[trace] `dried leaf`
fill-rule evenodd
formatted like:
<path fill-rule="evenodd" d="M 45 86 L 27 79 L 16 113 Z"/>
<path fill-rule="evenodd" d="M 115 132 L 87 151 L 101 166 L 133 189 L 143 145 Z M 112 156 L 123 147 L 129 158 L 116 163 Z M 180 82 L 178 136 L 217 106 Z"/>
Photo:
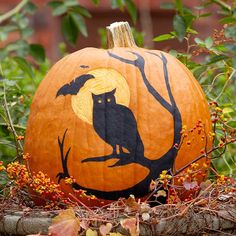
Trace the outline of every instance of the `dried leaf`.
<path fill-rule="evenodd" d="M 150 205 L 145 202 L 142 202 L 141 205 L 140 209 L 141 213 L 147 212 L 151 212 L 152 210 L 150 206 Z"/>
<path fill-rule="evenodd" d="M 167 195 L 165 190 L 158 190 L 156 194 L 153 196 L 158 197 L 166 197 Z"/>
<path fill-rule="evenodd" d="M 212 180 L 207 179 L 209 180 L 205 180 L 207 181 L 201 183 L 200 186 L 201 190 L 204 190 L 212 184 L 211 181 Z"/>
<path fill-rule="evenodd" d="M 152 191 L 156 188 L 157 184 L 154 180 L 152 180 L 149 186 L 149 190 Z"/>
<path fill-rule="evenodd" d="M 110 233 L 110 232 L 112 228 L 112 224 L 110 223 L 105 224 L 107 225 L 101 225 L 99 228 L 99 230 L 102 236 L 105 236 Z"/>
<path fill-rule="evenodd" d="M 82 220 L 80 223 L 80 227 L 85 230 L 87 230 L 89 227 L 90 222 L 85 220 Z"/>
<path fill-rule="evenodd" d="M 124 236 L 118 232 L 119 233 L 110 233 L 109 236 Z"/>
<path fill-rule="evenodd" d="M 86 236 L 98 236 L 98 234 L 96 230 L 92 230 L 89 228 L 86 232 Z"/>
<path fill-rule="evenodd" d="M 60 212 L 58 216 L 57 216 L 53 219 L 52 224 L 49 228 L 49 235 L 54 236 L 66 236 L 64 235 L 71 236 L 77 236 L 80 229 L 80 222 L 78 218 L 76 216 L 74 210 L 70 208 L 71 209 L 64 210 Z"/>
<path fill-rule="evenodd" d="M 125 211 L 128 212 L 136 211 L 140 209 L 140 204 L 137 203 L 135 199 L 134 195 L 130 195 L 128 199 L 126 201 L 126 203 L 125 201 L 127 207 L 126 207 Z"/>
<path fill-rule="evenodd" d="M 139 235 L 137 234 L 136 219 L 136 218 L 127 218 L 129 219 L 124 219 L 120 221 L 122 227 L 125 229 L 129 230 L 129 231 L 131 235 L 131 236 L 135 236 Z"/>
<path fill-rule="evenodd" d="M 198 206 L 206 206 L 204 205 L 208 204 L 208 200 L 210 199 L 202 199 L 198 201 L 193 205 Z"/>
<path fill-rule="evenodd" d="M 150 218 L 150 214 L 148 213 L 143 213 L 142 216 L 143 221 L 148 221 Z"/>
<path fill-rule="evenodd" d="M 36 234 L 26 235 L 28 236 L 45 236 L 47 235 L 43 235 L 40 233 Z"/>
<path fill-rule="evenodd" d="M 222 194 L 220 195 L 219 195 L 217 199 L 220 201 L 225 201 L 223 202 L 229 201 L 232 197 L 233 199 L 233 196 L 229 194 Z"/>
<path fill-rule="evenodd" d="M 183 185 L 186 190 L 190 190 L 193 189 L 198 186 L 198 185 L 197 181 L 190 182 L 186 181 L 185 182 L 184 180 Z"/>

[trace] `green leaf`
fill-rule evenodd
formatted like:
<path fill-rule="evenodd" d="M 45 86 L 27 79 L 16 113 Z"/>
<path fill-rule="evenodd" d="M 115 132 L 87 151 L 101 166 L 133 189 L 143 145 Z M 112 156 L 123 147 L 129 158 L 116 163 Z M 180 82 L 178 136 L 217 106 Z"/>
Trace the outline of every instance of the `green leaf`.
<path fill-rule="evenodd" d="M 111 5 L 112 9 L 115 9 L 120 8 L 118 9 L 123 10 L 123 6 L 124 4 L 123 0 L 111 0 Z"/>
<path fill-rule="evenodd" d="M 169 52 L 169 54 L 173 56 L 173 57 L 177 57 L 178 56 L 178 52 L 175 50 L 171 49 Z"/>
<path fill-rule="evenodd" d="M 175 9 L 175 4 L 171 3 L 161 3 L 160 6 L 161 9 L 169 9 L 167 10 Z"/>
<path fill-rule="evenodd" d="M 78 31 L 77 27 L 74 22 L 70 15 L 66 15 L 68 16 L 63 17 L 62 22 L 62 26 L 61 24 L 62 30 L 62 32 L 66 40 L 70 43 L 74 45 L 76 42 L 78 35 Z"/>
<path fill-rule="evenodd" d="M 6 173 L 7 172 L 3 172 L 3 170 L 0 174 L 0 187 L 1 187 L 7 184 L 9 180 Z"/>
<path fill-rule="evenodd" d="M 86 17 L 91 18 L 91 15 L 87 9 L 81 6 L 75 6 L 77 7 L 73 7 L 72 11 L 77 13 L 81 15 Z"/>
<path fill-rule="evenodd" d="M 96 5 L 98 5 L 100 2 L 100 0 L 92 0 L 92 2 Z"/>
<path fill-rule="evenodd" d="M 214 56 L 209 59 L 206 64 L 207 65 L 209 65 L 217 62 L 220 61 L 227 59 L 227 56 L 223 55 L 216 55 L 218 56 Z"/>
<path fill-rule="evenodd" d="M 205 41 L 206 48 L 210 49 L 213 45 L 213 39 L 210 37 L 208 37 Z"/>
<path fill-rule="evenodd" d="M 24 17 L 22 17 L 18 22 L 18 24 L 21 30 L 22 29 L 23 29 L 27 27 L 29 23 L 29 19 Z"/>
<path fill-rule="evenodd" d="M 20 31 L 20 32 L 23 39 L 25 39 L 29 37 L 33 34 L 33 29 L 29 28 L 25 28 Z"/>
<path fill-rule="evenodd" d="M 18 65 L 21 70 L 27 74 L 32 78 L 34 77 L 34 74 L 31 66 L 24 58 L 20 57 L 14 57 L 13 59 Z"/>
<path fill-rule="evenodd" d="M 219 44 L 221 45 L 217 45 L 213 47 L 214 51 L 217 50 L 215 51 L 222 52 L 228 52 L 229 50 L 224 46 L 226 45 Z"/>
<path fill-rule="evenodd" d="M 107 43 L 106 30 L 105 28 L 100 28 L 99 27 L 98 32 L 100 36 L 101 43 L 101 47 L 105 49 L 107 47 Z"/>
<path fill-rule="evenodd" d="M 183 15 L 183 5 L 182 0 L 178 0 L 174 1 L 176 2 L 176 7 L 180 14 L 181 15 Z"/>
<path fill-rule="evenodd" d="M 236 23 L 236 18 L 231 16 L 230 17 L 226 17 L 220 20 L 220 23 L 224 24 L 235 23 Z"/>
<path fill-rule="evenodd" d="M 27 13 L 32 14 L 33 13 L 37 10 L 37 6 L 33 3 L 32 2 L 28 2 L 26 6 L 24 8 L 24 12 Z"/>
<path fill-rule="evenodd" d="M 41 45 L 37 44 L 30 44 L 29 47 L 29 54 L 39 63 L 41 63 L 45 61 L 45 51 L 43 47 Z"/>
<path fill-rule="evenodd" d="M 87 29 L 85 22 L 83 17 L 78 14 L 77 14 L 73 12 L 71 12 L 70 15 L 76 26 L 78 30 L 79 31 L 86 37 L 88 36 Z"/>
<path fill-rule="evenodd" d="M 63 3 L 68 7 L 72 7 L 78 5 L 78 1 L 76 0 L 67 0 Z"/>
<path fill-rule="evenodd" d="M 212 13 L 203 13 L 205 14 L 201 14 L 200 13 L 199 18 L 208 17 L 212 15 Z"/>
<path fill-rule="evenodd" d="M 136 43 L 138 47 L 143 47 L 144 43 L 144 33 L 142 32 L 137 31 L 134 27 L 131 27 L 132 33 L 134 37 Z"/>
<path fill-rule="evenodd" d="M 135 5 L 132 0 L 125 0 L 126 6 L 129 13 L 131 17 L 133 22 L 136 23 L 137 17 L 137 10 L 135 6 Z"/>
<path fill-rule="evenodd" d="M 223 108 L 223 114 L 226 114 L 234 112 L 233 108 L 229 107 L 225 107 L 227 108 Z"/>
<path fill-rule="evenodd" d="M 15 25 L 5 25 L 7 26 L 0 27 L 0 32 L 6 32 L 7 33 L 18 30 L 18 27 Z"/>
<path fill-rule="evenodd" d="M 206 8 L 202 5 L 198 6 L 194 6 L 194 9 L 198 10 L 202 10 Z"/>
<path fill-rule="evenodd" d="M 16 51 L 18 54 L 25 55 L 28 53 L 29 46 L 26 40 L 17 40 L 17 41 L 10 43 L 9 43 L 5 49 L 9 52 L 11 52 Z"/>
<path fill-rule="evenodd" d="M 163 34 L 161 35 L 160 35 L 154 38 L 153 41 L 158 42 L 164 41 L 172 39 L 176 38 L 175 37 L 175 35 L 169 34 Z"/>
<path fill-rule="evenodd" d="M 206 66 L 205 65 L 201 66 L 202 65 L 198 66 L 195 66 L 192 71 L 193 75 L 194 73 L 195 78 L 199 78 L 200 75 L 205 71 L 206 71 Z"/>
<path fill-rule="evenodd" d="M 194 21 L 196 18 L 196 16 L 192 14 L 191 14 L 187 13 L 189 14 L 185 14 L 181 17 L 183 17 L 183 20 L 185 24 L 185 28 L 192 28 L 192 25 Z"/>
<path fill-rule="evenodd" d="M 59 5 L 59 6 L 54 8 L 52 12 L 53 17 L 54 16 L 57 16 L 62 15 L 67 12 L 67 6 L 63 4 L 64 5 Z"/>
<path fill-rule="evenodd" d="M 203 46 L 205 45 L 204 41 L 199 38 L 194 38 L 194 40 L 198 45 Z"/>
<path fill-rule="evenodd" d="M 227 38 L 231 38 L 235 40 L 236 40 L 236 25 L 232 25 L 234 26 L 231 26 L 225 29 L 225 35 Z"/>
<path fill-rule="evenodd" d="M 5 41 L 7 39 L 8 35 L 8 33 L 3 31 L 0 31 L 0 41 Z"/>
<path fill-rule="evenodd" d="M 179 40 L 179 41 L 183 41 L 184 38 L 186 33 L 186 28 L 185 23 L 182 16 L 178 15 L 175 15 L 173 21 L 173 27 L 177 34 L 177 36 Z"/>
<path fill-rule="evenodd" d="M 54 9 L 60 6 L 60 5 L 64 5 L 62 1 L 50 1 L 47 5 L 53 9 Z"/>
<path fill-rule="evenodd" d="M 4 79 L 4 82 L 6 85 L 12 87 L 10 86 L 15 86 L 16 85 L 16 81 L 14 80 L 12 80 Z"/>
<path fill-rule="evenodd" d="M 189 33 L 194 34 L 198 34 L 198 32 L 197 31 L 190 28 L 187 28 L 186 32 Z"/>

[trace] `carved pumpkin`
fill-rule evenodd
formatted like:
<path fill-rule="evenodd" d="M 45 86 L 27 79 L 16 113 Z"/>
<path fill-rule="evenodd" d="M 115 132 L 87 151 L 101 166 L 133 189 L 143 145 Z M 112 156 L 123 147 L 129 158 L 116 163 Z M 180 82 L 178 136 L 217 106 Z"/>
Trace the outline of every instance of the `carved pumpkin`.
<path fill-rule="evenodd" d="M 143 49 L 136 46 L 133 40 L 128 23 L 113 23 L 108 29 L 108 41 L 111 48 L 107 50 L 92 48 L 85 48 L 69 55 L 57 62 L 50 70 L 36 92 L 32 105 L 26 133 L 25 151 L 31 154 L 30 166 L 33 171 L 44 171 L 55 181 L 59 180 L 62 184 L 64 178 L 71 176 L 77 181 L 71 185 L 76 189 L 83 189 L 101 199 L 113 200 L 133 194 L 137 197 L 142 197 L 148 194 L 151 180 L 158 178 L 162 170 L 170 170 L 174 172 L 181 168 L 201 154 L 202 149 L 211 147 L 211 141 L 206 142 L 203 137 L 199 139 L 199 133 L 194 131 L 182 142 L 180 150 L 178 147 L 181 141 L 181 131 L 184 125 L 191 130 L 199 121 L 203 124 L 205 135 L 211 131 L 211 124 L 207 101 L 200 86 L 188 69 L 180 62 L 169 54 L 160 51 Z M 70 191 L 63 184 L 62 186 L 65 191 Z M 204 160 L 199 162 L 201 167 Z"/>

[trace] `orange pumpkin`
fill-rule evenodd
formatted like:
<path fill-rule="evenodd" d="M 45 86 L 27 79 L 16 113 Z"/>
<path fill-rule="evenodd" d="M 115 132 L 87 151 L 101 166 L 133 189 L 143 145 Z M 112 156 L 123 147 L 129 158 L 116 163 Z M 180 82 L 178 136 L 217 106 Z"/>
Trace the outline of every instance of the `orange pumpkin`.
<path fill-rule="evenodd" d="M 109 28 L 108 41 L 110 46 L 108 50 L 92 48 L 86 48 L 73 53 L 60 60 L 50 70 L 36 92 L 32 105 L 26 133 L 25 151 L 31 154 L 30 166 L 32 171 L 42 171 L 46 173 L 55 181 L 63 182 L 64 178 L 72 176 L 77 181 L 71 185 L 76 189 L 83 189 L 101 199 L 113 200 L 133 194 L 137 197 L 142 197 L 148 194 L 151 180 L 158 178 L 163 169 L 174 172 L 193 160 L 200 155 L 202 149 L 211 147 L 211 141 L 206 142 L 206 137 L 199 137 L 199 132 L 193 131 L 182 143 L 180 149 L 182 127 L 192 128 L 200 121 L 205 130 L 200 135 L 208 134 L 211 130 L 211 123 L 208 105 L 201 87 L 190 72 L 180 61 L 168 54 L 160 51 L 143 49 L 136 46 L 133 40 L 128 23 L 113 23 Z M 62 185 L 64 191 L 72 191 Z M 204 160 L 200 160 L 201 167 Z"/>

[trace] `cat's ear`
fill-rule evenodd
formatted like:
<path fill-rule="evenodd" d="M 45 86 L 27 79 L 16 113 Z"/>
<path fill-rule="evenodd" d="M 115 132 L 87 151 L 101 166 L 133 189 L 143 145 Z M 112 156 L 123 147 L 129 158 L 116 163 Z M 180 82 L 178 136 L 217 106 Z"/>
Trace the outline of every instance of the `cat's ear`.
<path fill-rule="evenodd" d="M 113 96 L 115 94 L 116 90 L 116 88 L 112 90 L 111 93 Z"/>

